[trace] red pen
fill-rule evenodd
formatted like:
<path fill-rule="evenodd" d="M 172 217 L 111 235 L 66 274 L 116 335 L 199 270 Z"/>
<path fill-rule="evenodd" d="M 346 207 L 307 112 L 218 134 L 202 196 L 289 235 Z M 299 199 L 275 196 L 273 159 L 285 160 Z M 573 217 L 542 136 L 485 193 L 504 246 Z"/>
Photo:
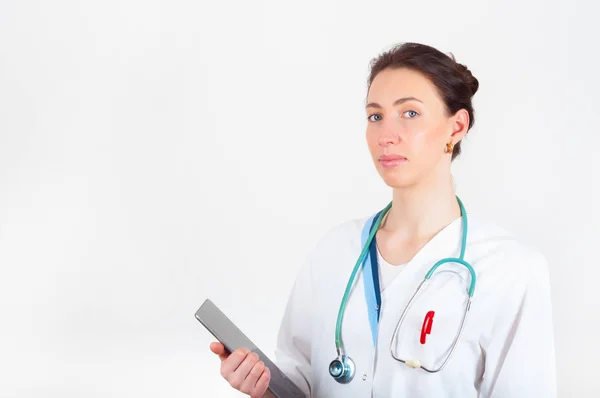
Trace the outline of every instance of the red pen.
<path fill-rule="evenodd" d="M 425 316 L 422 328 L 421 330 L 420 341 L 421 345 L 426 343 L 426 336 L 427 334 L 431 334 L 431 330 L 433 321 L 433 319 L 435 312 L 433 311 L 429 311 Z"/>

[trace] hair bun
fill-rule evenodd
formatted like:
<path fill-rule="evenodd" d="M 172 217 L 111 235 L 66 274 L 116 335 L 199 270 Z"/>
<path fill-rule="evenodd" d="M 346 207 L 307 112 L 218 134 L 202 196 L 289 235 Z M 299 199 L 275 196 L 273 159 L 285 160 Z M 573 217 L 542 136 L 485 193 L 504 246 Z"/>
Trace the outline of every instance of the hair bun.
<path fill-rule="evenodd" d="M 471 92 L 472 97 L 477 91 L 479 87 L 479 83 L 477 79 L 473 75 L 471 71 L 464 65 L 456 62 L 456 67 L 458 72 L 469 88 Z"/>

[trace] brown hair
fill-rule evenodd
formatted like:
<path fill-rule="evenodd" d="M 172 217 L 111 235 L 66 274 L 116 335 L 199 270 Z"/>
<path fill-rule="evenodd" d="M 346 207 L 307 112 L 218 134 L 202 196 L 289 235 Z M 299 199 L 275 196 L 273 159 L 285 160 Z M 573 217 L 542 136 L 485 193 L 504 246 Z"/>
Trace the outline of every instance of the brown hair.
<path fill-rule="evenodd" d="M 466 66 L 457 62 L 452 54 L 447 55 L 429 45 L 409 42 L 400 44 L 372 59 L 370 63 L 370 74 L 368 80 L 368 89 L 377 75 L 386 68 L 407 68 L 421 73 L 435 85 L 446 106 L 447 114 L 452 115 L 461 109 L 465 109 L 469 115 L 469 129 L 474 125 L 475 117 L 471 99 L 478 89 L 479 83 Z M 452 161 L 461 153 L 460 141 L 454 147 L 452 155 Z"/>

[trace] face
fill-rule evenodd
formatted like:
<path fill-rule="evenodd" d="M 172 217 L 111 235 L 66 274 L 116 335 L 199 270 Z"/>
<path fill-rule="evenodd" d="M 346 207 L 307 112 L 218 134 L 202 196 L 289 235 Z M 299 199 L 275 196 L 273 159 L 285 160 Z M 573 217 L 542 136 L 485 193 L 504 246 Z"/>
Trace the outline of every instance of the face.
<path fill-rule="evenodd" d="M 399 188 L 412 186 L 440 173 L 449 172 L 452 154 L 445 152 L 447 142 L 454 145 L 462 139 L 468 128 L 468 113 L 464 109 L 453 115 L 448 115 L 444 103 L 433 84 L 420 73 L 406 68 L 400 69 L 385 69 L 376 76 L 370 87 L 367 99 L 367 123 L 366 136 L 370 152 L 377 170 L 388 186 Z"/>

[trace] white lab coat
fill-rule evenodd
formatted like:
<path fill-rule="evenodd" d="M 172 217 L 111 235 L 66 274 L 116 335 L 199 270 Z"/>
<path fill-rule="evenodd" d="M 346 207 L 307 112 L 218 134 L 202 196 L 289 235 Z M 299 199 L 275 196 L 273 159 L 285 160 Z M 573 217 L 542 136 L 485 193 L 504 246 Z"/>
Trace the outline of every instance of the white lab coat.
<path fill-rule="evenodd" d="M 458 218 L 439 233 L 414 257 L 382 293 L 380 321 L 376 348 L 373 342 L 368 316 L 361 272 L 357 277 L 343 318 L 342 337 L 346 353 L 356 363 L 356 375 L 349 384 L 339 384 L 328 374 L 328 366 L 335 357 L 335 328 L 339 308 L 349 277 L 361 251 L 361 232 L 369 217 L 344 222 L 332 229 L 322 238 L 301 269 L 294 284 L 279 331 L 275 357 L 277 365 L 310 397 L 336 398 L 345 397 L 475 398 L 556 398 L 554 342 L 549 280 L 546 259 L 538 252 L 524 246 L 499 227 L 482 221 L 469 214 L 465 260 L 471 263 L 477 275 L 474 297 L 461 338 L 450 360 L 441 372 L 430 374 L 421 369 L 413 369 L 393 359 L 390 353 L 390 341 L 400 315 L 430 267 L 443 257 L 459 257 L 463 222 Z M 413 303 L 399 333 L 396 355 L 404 359 L 418 359 L 426 366 L 432 366 L 448 352 L 460 324 L 470 278 L 467 269 L 456 263 L 440 267 L 427 288 Z M 432 328 L 424 345 L 419 342 L 424 316 L 430 309 L 435 311 Z"/>

